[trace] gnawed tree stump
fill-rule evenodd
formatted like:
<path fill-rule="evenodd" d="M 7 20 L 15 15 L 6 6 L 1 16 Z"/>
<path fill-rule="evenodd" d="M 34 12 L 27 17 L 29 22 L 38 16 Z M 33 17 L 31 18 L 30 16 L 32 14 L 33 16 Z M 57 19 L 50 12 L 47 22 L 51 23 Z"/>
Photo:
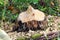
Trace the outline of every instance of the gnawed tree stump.
<path fill-rule="evenodd" d="M 16 30 L 20 31 L 25 30 L 23 31 L 31 29 L 32 30 L 41 29 L 45 29 L 47 24 L 46 17 L 44 13 L 36 9 L 35 9 L 31 6 L 29 6 L 27 10 L 27 11 L 20 13 L 17 19 L 18 22 L 17 22 L 19 26 L 17 27 L 13 27 L 13 30 Z"/>

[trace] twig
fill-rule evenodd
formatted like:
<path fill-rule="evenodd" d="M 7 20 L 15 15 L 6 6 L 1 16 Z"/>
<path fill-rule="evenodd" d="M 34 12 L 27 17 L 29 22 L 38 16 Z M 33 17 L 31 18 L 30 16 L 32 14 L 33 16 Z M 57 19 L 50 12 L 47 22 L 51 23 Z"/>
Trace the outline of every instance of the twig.
<path fill-rule="evenodd" d="M 48 33 L 47 35 L 47 39 L 44 35 L 34 40 L 48 40 L 58 37 L 58 35 L 60 31 L 56 32 Z M 60 36 L 60 35 L 59 34 L 59 36 Z"/>

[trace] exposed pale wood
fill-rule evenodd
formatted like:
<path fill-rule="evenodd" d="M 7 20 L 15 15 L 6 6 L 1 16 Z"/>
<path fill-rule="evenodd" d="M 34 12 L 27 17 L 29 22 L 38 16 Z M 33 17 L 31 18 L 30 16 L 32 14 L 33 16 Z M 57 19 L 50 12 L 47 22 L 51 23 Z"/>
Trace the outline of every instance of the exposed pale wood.
<path fill-rule="evenodd" d="M 45 18 L 45 14 L 43 12 L 33 8 L 32 6 L 29 6 L 27 10 L 27 11 L 20 13 L 17 20 L 20 21 L 24 22 L 22 23 L 34 20 L 39 21 L 43 21 Z"/>

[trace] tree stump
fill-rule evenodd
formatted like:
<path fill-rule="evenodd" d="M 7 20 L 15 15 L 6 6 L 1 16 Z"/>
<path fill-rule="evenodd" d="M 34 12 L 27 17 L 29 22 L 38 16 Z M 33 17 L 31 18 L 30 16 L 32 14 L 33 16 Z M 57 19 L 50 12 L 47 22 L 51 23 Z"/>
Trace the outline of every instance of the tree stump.
<path fill-rule="evenodd" d="M 47 23 L 46 16 L 44 13 L 37 9 L 35 9 L 31 6 L 29 6 L 27 10 L 24 12 L 20 13 L 17 19 L 17 22 L 19 26 L 16 28 L 17 27 L 13 27 L 13 30 L 23 31 L 31 29 L 32 30 L 42 29 L 43 31 L 47 26 L 46 27 Z"/>

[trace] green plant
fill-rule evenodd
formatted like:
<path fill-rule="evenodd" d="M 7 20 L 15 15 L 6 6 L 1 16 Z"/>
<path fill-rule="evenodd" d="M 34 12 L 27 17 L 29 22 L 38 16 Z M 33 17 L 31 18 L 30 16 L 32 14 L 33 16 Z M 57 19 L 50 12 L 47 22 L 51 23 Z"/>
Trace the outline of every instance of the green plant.
<path fill-rule="evenodd" d="M 24 11 L 29 7 L 27 6 L 31 5 L 35 8 L 40 10 L 49 15 L 58 15 L 58 13 L 60 13 L 59 5 L 57 1 L 58 0 L 10 0 L 12 1 L 12 5 L 16 8 L 17 8 L 21 11 L 20 12 Z M 13 13 L 9 10 L 7 10 L 7 9 L 9 5 L 8 0 L 3 1 L 5 0 L 0 0 L 0 20 L 3 19 L 11 21 L 11 20 L 15 20 L 17 18 L 18 14 L 19 13 L 15 14 L 11 14 Z M 5 3 L 4 4 L 4 2 L 5 2 Z M 5 7 L 5 8 L 4 9 L 4 7 Z"/>
<path fill-rule="evenodd" d="M 0 0 L 0 5 L 4 5 L 4 0 Z"/>
<path fill-rule="evenodd" d="M 41 34 L 35 34 L 31 36 L 33 40 L 34 39 L 35 39 L 41 36 Z"/>

